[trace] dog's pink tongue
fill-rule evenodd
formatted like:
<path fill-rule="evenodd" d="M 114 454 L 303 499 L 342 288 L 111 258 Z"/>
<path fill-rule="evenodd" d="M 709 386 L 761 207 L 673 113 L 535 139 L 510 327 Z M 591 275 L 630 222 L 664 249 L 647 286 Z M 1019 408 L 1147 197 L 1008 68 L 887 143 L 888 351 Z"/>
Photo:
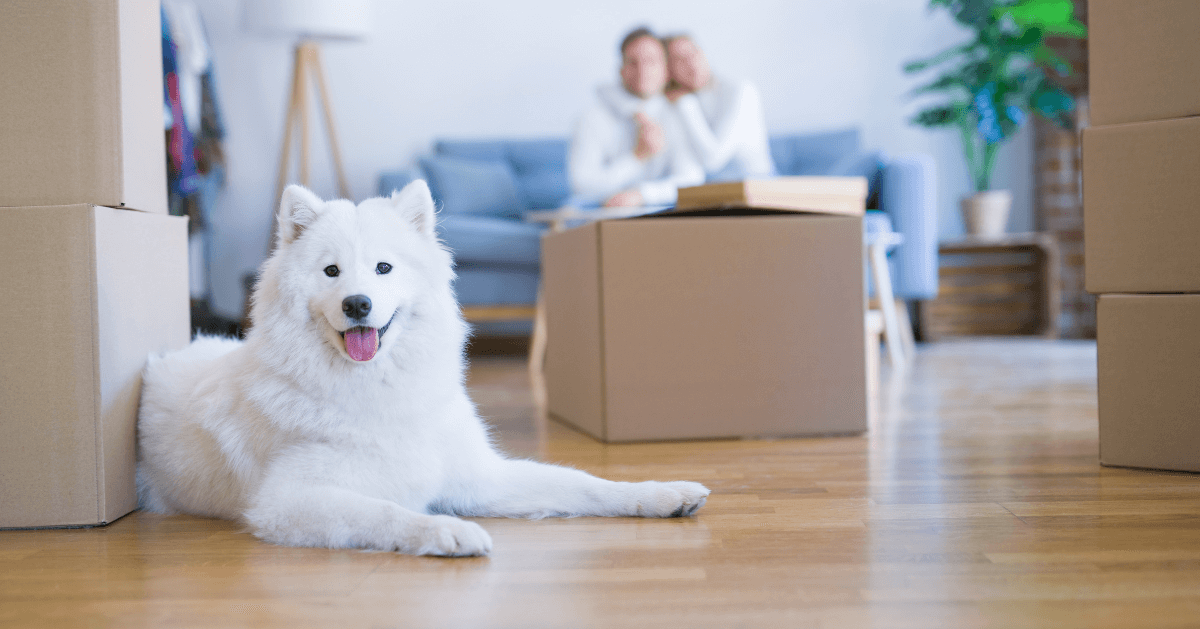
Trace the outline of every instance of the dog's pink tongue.
<path fill-rule="evenodd" d="M 378 337 L 376 328 L 364 327 L 356 327 L 345 331 L 345 342 L 346 350 L 350 357 L 357 361 L 367 361 L 373 358 L 378 348 Z"/>

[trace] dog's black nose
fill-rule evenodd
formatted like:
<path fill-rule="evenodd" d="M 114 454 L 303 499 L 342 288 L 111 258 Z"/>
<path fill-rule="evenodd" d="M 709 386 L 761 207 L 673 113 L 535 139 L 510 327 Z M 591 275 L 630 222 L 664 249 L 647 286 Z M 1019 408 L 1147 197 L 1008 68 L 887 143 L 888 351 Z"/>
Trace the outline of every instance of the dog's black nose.
<path fill-rule="evenodd" d="M 364 295 L 355 295 L 345 298 L 343 301 L 342 308 L 347 317 L 354 319 L 361 319 L 366 317 L 369 313 L 372 307 L 370 299 Z"/>

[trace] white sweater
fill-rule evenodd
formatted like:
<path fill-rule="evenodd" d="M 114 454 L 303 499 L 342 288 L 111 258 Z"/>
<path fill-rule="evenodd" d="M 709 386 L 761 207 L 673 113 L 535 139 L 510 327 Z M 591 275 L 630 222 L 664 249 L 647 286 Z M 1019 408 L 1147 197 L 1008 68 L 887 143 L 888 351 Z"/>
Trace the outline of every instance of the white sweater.
<path fill-rule="evenodd" d="M 689 137 L 692 147 L 710 179 L 732 180 L 755 177 L 768 177 L 774 175 L 775 170 L 770 152 L 761 98 L 753 84 L 747 81 L 732 81 L 714 77 L 705 88 L 679 98 L 674 105 Z"/>
<path fill-rule="evenodd" d="M 641 192 L 645 205 L 670 205 L 676 201 L 678 187 L 696 185 L 704 183 L 704 171 L 692 151 L 675 112 L 662 95 L 643 100 L 631 94 L 618 85 L 599 87 L 597 101 L 580 118 L 572 140 L 568 161 L 569 176 L 572 193 L 581 199 L 601 203 L 614 194 L 633 188 Z M 633 116 L 641 111 L 662 126 L 667 148 L 646 160 L 640 160 L 634 154 L 637 141 L 637 131 Z"/>

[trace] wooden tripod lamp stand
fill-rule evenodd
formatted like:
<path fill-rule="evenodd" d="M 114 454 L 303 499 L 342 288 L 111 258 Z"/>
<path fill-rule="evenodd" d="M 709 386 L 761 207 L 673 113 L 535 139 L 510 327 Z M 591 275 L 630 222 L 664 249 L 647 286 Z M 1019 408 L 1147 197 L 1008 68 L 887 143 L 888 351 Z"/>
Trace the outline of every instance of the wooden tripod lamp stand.
<path fill-rule="evenodd" d="M 273 203 L 277 204 L 283 189 L 289 181 L 294 136 L 298 135 L 299 154 L 297 178 L 293 180 L 308 187 L 309 181 L 311 88 L 310 80 L 315 83 L 317 104 L 322 111 L 338 185 L 338 193 L 342 198 L 351 199 L 340 152 L 320 55 L 320 40 L 352 41 L 361 39 L 369 33 L 371 20 L 370 0 L 243 0 L 243 23 L 246 28 L 269 35 L 285 35 L 295 39 L 291 86 L 276 187 Z"/>

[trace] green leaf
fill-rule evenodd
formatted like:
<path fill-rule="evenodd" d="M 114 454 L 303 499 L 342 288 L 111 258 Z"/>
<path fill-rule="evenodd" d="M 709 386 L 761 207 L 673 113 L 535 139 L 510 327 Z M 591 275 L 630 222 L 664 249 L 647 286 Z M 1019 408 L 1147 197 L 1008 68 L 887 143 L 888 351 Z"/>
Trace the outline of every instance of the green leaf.
<path fill-rule="evenodd" d="M 1071 20 L 1074 8 L 1071 0 L 1023 0 L 1013 5 L 995 7 L 992 11 L 993 15 L 998 18 L 1005 16 L 1010 17 L 1020 25 L 1050 25 L 1064 23 Z"/>
<path fill-rule="evenodd" d="M 1079 38 L 1086 36 L 1086 26 L 1073 17 L 1074 7 L 1072 0 L 1023 0 L 1014 5 L 995 7 L 992 11 L 994 17 L 998 19 L 1007 16 L 1020 26 L 1028 28 L 1033 27 L 1041 29 L 1045 34 Z"/>
<path fill-rule="evenodd" d="M 920 112 L 909 121 L 920 126 L 931 127 L 938 127 L 954 125 L 958 123 L 960 117 L 963 113 L 962 108 L 954 106 L 945 106 L 941 107 L 933 108 Z"/>
<path fill-rule="evenodd" d="M 905 64 L 904 68 L 904 72 L 909 73 L 916 73 L 930 67 L 944 62 L 958 55 L 967 53 L 981 44 L 977 40 L 971 42 L 950 48 L 928 59 L 916 61 Z"/>
<path fill-rule="evenodd" d="M 969 91 L 969 89 L 959 76 L 951 75 L 945 75 L 931 82 L 913 89 L 908 95 L 915 96 L 922 94 L 960 89 L 964 91 Z"/>

